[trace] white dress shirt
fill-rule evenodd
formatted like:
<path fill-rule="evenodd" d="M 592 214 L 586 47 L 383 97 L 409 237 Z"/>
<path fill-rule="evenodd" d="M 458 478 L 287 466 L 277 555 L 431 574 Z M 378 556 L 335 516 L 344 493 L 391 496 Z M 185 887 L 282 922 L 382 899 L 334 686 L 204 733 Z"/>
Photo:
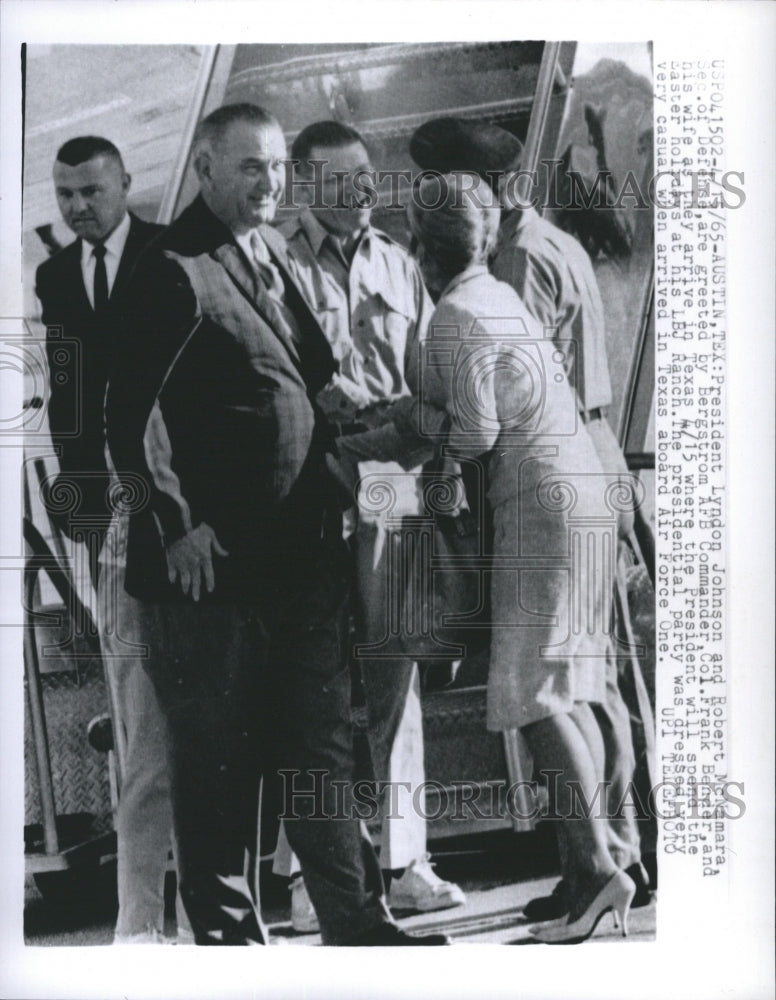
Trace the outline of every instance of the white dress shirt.
<path fill-rule="evenodd" d="M 106 249 L 105 262 L 109 296 L 111 293 L 129 232 L 131 223 L 129 214 L 125 213 L 123 219 L 110 235 L 104 243 Z M 84 285 L 90 304 L 94 309 L 94 277 L 96 261 L 91 244 L 82 239 L 81 250 L 81 268 Z"/>
<path fill-rule="evenodd" d="M 255 230 L 249 230 L 239 233 L 234 233 L 235 240 L 244 253 L 251 265 L 255 267 L 256 259 L 256 255 L 252 241 L 255 235 L 263 245 L 263 241 Z M 269 260 L 269 252 L 266 248 L 266 256 Z"/>

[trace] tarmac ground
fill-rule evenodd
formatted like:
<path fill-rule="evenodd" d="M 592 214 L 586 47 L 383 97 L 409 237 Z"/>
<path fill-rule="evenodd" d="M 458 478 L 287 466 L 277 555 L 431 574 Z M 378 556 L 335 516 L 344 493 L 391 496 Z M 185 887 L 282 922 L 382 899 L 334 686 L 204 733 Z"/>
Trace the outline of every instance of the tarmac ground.
<path fill-rule="evenodd" d="M 466 905 L 425 914 L 400 911 L 393 913 L 402 927 L 410 933 L 444 932 L 450 936 L 454 945 L 476 943 L 509 944 L 534 944 L 522 908 L 532 898 L 549 893 L 557 880 L 557 858 L 552 838 L 540 826 L 535 832 L 516 835 L 506 831 L 437 842 L 432 848 L 436 870 L 440 877 L 459 883 L 467 895 Z M 31 877 L 25 881 L 24 935 L 27 945 L 48 946 L 110 945 L 116 916 L 115 865 L 108 864 L 86 885 L 61 886 L 61 890 L 41 895 Z M 320 946 L 319 934 L 297 934 L 291 926 L 288 881 L 277 877 L 262 869 L 262 909 L 273 943 L 295 946 Z M 589 942 L 654 941 L 656 930 L 656 901 L 630 912 L 628 938 L 624 940 L 609 914 L 601 921 Z M 165 933 L 174 941 L 174 875 L 168 875 Z"/>

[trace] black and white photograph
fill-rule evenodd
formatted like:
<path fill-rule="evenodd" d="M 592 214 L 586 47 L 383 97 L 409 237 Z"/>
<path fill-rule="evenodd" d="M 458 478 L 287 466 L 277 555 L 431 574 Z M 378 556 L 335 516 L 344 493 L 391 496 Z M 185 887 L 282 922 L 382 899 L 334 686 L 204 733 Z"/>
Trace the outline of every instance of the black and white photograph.
<path fill-rule="evenodd" d="M 774 76 L 757 85 L 727 28 L 734 23 L 751 43 L 750 68 L 766 66 L 773 5 L 672 3 L 614 4 L 380 3 L 331 5 L 342 21 L 308 5 L 160 2 L 152 27 L 147 3 L 32 3 L 9 2 L 3 13 L 3 192 L 0 332 L 3 342 L 2 685 L 3 905 L 3 996 L 384 996 L 449 995 L 763 997 L 773 996 L 773 661 L 772 640 Z M 265 952 L 202 952 L 204 946 L 270 946 Z M 390 955 L 351 948 L 448 948 Z"/>

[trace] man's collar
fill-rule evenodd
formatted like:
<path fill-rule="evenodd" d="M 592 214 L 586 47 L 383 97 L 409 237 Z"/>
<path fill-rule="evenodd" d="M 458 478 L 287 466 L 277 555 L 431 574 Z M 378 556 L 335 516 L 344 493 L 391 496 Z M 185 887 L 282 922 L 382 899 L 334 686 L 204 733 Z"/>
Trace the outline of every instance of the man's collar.
<path fill-rule="evenodd" d="M 319 221 L 309 207 L 305 206 L 300 211 L 298 218 L 299 226 L 304 232 L 316 257 L 320 255 L 322 246 L 327 237 L 338 244 L 337 237 L 331 233 Z M 371 231 L 371 226 L 367 226 L 362 232 L 357 242 L 360 243 L 369 238 Z"/>
<path fill-rule="evenodd" d="M 244 253 L 248 260 L 252 263 L 254 262 L 255 254 L 252 240 L 255 233 L 257 240 L 257 249 L 261 252 L 268 253 L 265 242 L 262 237 L 262 235 L 258 229 L 253 229 L 238 234 L 233 232 L 233 237 L 236 243 Z"/>
<path fill-rule="evenodd" d="M 503 228 L 514 233 L 532 223 L 538 218 L 538 214 L 535 208 L 530 205 L 522 209 L 515 209 L 508 213 L 503 224 Z"/>
<path fill-rule="evenodd" d="M 104 245 L 108 253 L 113 255 L 120 260 L 128 237 L 131 225 L 131 219 L 129 213 L 125 212 L 124 216 L 121 221 L 104 242 Z M 91 257 L 93 249 L 93 245 L 84 240 L 81 241 L 82 251 L 82 260 L 86 261 Z"/>
<path fill-rule="evenodd" d="M 315 217 L 308 207 L 303 207 L 300 211 L 298 217 L 298 222 L 299 226 L 306 236 L 315 256 L 319 256 L 322 245 L 328 234 L 328 232 Z"/>
<path fill-rule="evenodd" d="M 486 264 L 472 264 L 460 272 L 449 282 L 440 295 L 440 299 L 448 295 L 456 288 L 463 283 L 475 278 L 490 275 Z"/>
<path fill-rule="evenodd" d="M 253 262 L 253 250 L 251 246 L 251 231 L 246 231 L 239 234 L 232 231 L 232 239 L 237 246 L 245 255 L 249 261 Z"/>
<path fill-rule="evenodd" d="M 162 237 L 162 245 L 167 249 L 187 255 L 193 254 L 208 253 L 225 244 L 235 244 L 234 236 L 230 228 L 213 213 L 200 192 L 182 212 Z"/>

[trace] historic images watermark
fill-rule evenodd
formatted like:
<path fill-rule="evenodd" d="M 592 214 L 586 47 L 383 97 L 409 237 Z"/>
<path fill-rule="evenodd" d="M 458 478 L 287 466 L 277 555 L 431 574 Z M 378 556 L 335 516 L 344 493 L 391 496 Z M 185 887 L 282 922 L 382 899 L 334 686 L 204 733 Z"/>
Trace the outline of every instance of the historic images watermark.
<path fill-rule="evenodd" d="M 631 170 L 616 180 L 610 170 L 600 170 L 584 176 L 578 171 L 564 169 L 560 159 L 543 159 L 535 170 L 484 171 L 482 175 L 497 198 L 501 209 L 528 208 L 553 211 L 575 211 L 633 209 L 649 211 L 656 209 L 738 209 L 746 203 L 745 172 L 702 166 L 695 168 L 677 165 L 640 179 Z M 328 182 L 323 179 L 328 160 L 322 158 L 309 161 L 314 170 L 311 178 L 299 174 L 297 160 L 285 160 L 286 186 L 281 208 L 291 210 L 307 205 L 313 208 L 382 208 L 400 210 L 411 200 L 426 210 L 440 207 L 447 201 L 447 181 L 438 170 L 380 169 L 369 166 L 353 171 L 330 171 Z M 458 198 L 470 197 L 483 206 L 483 195 L 476 190 L 476 174 L 470 171 L 459 171 L 472 177 L 472 184 L 457 188 Z"/>
<path fill-rule="evenodd" d="M 358 819 L 368 823 L 382 816 L 396 820 L 413 814 L 427 821 L 516 820 L 536 822 L 540 820 L 617 819 L 630 812 L 637 820 L 655 819 L 676 824 L 695 820 L 720 821 L 741 819 L 746 812 L 744 783 L 733 781 L 716 782 L 702 779 L 685 784 L 668 781 L 659 782 L 644 795 L 631 781 L 616 802 L 611 795 L 612 783 L 604 781 L 596 784 L 592 795 L 586 796 L 580 784 L 572 782 L 569 808 L 562 812 L 557 809 L 558 798 L 554 790 L 563 772 L 559 770 L 542 771 L 535 778 L 509 784 L 497 781 L 481 782 L 463 779 L 447 784 L 434 780 L 426 780 L 415 785 L 407 781 L 328 780 L 326 770 L 301 771 L 283 768 L 280 773 L 284 807 L 279 819 L 292 820 L 301 816 L 316 819 Z M 324 806 L 332 800 L 324 794 L 325 787 L 334 791 L 334 808 Z M 668 853 L 684 849 L 675 845 L 666 847 Z"/>

